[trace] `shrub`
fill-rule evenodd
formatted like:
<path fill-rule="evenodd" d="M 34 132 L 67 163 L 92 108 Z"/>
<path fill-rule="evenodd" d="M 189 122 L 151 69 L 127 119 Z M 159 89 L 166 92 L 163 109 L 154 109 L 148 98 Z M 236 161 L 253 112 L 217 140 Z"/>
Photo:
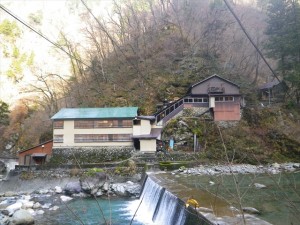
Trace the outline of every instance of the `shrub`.
<path fill-rule="evenodd" d="M 80 169 L 76 167 L 75 167 L 70 170 L 70 174 L 72 177 L 77 176 L 80 174 Z"/>
<path fill-rule="evenodd" d="M 34 178 L 34 173 L 31 171 L 27 172 L 29 171 L 22 171 L 21 176 L 20 174 L 20 179 L 25 180 L 30 180 Z"/>
<path fill-rule="evenodd" d="M 98 173 L 103 172 L 105 171 L 101 168 L 94 168 L 90 169 L 85 173 L 86 175 L 91 177 L 96 175 Z"/>

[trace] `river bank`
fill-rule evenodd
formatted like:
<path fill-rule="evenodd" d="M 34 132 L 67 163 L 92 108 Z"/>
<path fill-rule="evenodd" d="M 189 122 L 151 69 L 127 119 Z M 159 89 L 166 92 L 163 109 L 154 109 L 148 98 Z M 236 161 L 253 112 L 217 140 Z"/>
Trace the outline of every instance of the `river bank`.
<path fill-rule="evenodd" d="M 294 163 L 290 162 L 292 163 L 283 163 L 281 164 L 275 163 L 267 165 L 258 165 L 242 164 L 238 164 L 216 165 L 202 165 L 195 167 L 191 168 L 187 168 L 183 167 L 176 170 L 173 172 L 186 173 L 184 174 L 205 175 L 212 175 L 239 174 L 255 174 L 264 173 L 273 174 L 277 174 L 281 172 L 292 172 L 300 169 L 300 163 Z"/>
<path fill-rule="evenodd" d="M 108 174 L 95 170 L 84 178 L 77 176 L 72 176 L 73 173 L 68 170 L 55 169 L 51 171 L 38 171 L 27 173 L 12 174 L 7 181 L 0 181 L 0 224 L 10 225 L 15 224 L 17 220 L 23 219 L 33 222 L 44 214 L 51 211 L 60 210 L 61 205 L 65 205 L 65 201 L 80 199 L 90 199 L 94 197 L 105 199 L 129 198 L 134 199 L 138 198 L 142 190 L 141 181 L 144 174 L 138 173 L 131 176 L 108 176 Z M 300 168 L 300 163 L 291 163 L 279 164 L 275 163 L 268 165 L 261 165 L 257 166 L 245 164 L 243 165 L 202 165 L 191 168 L 182 167 L 177 170 L 169 172 L 171 181 L 171 186 L 167 189 L 177 189 L 183 184 L 179 182 L 173 182 L 181 176 L 188 177 L 199 176 L 216 177 L 223 175 L 235 174 L 240 175 L 269 173 L 267 174 L 278 174 L 284 172 L 297 172 Z M 222 222 L 229 221 L 233 222 L 242 219 L 238 217 L 219 217 L 214 214 L 215 210 L 208 207 L 200 207 L 198 211 L 212 221 Z M 210 186 L 215 186 L 216 181 L 209 178 L 204 180 L 199 178 L 198 183 L 205 181 Z M 253 183 L 256 189 L 264 189 L 267 187 L 260 183 Z M 247 219 L 257 223 L 256 217 L 247 213 Z M 158 171 L 148 172 L 153 174 L 166 173 L 163 171 Z M 189 188 L 184 188 L 185 195 L 189 194 Z M 184 201 L 186 196 L 176 195 Z M 238 209 L 233 207 L 229 210 L 231 212 Z M 250 210 L 248 206 L 244 210 Z M 251 213 L 256 214 L 255 209 Z M 199 195 L 202 198 L 203 193 Z M 201 204 L 203 199 L 200 199 Z"/>
<path fill-rule="evenodd" d="M 115 198 L 137 198 L 141 191 L 141 174 L 136 174 L 130 178 L 118 176 L 110 177 L 105 172 L 95 172 L 83 177 L 72 177 L 63 172 L 58 176 L 56 172 L 56 179 L 48 172 L 46 177 L 45 172 L 41 172 L 45 175 L 39 177 L 36 175 L 32 178 L 22 179 L 22 174 L 14 175 L 9 176 L 9 179 L 0 182 L 0 224 L 8 225 L 19 224 L 33 224 L 36 217 L 43 214 L 47 211 L 59 210 L 60 206 L 65 202 L 73 199 L 84 198 L 102 198 L 106 199 Z"/>

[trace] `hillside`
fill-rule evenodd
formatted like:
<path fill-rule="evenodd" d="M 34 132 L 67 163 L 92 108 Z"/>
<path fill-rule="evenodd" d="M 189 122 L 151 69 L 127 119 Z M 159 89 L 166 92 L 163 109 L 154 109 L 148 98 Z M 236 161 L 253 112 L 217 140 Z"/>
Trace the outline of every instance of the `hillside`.
<path fill-rule="evenodd" d="M 206 162 L 227 162 L 242 163 L 261 164 L 277 162 L 300 162 L 300 113 L 299 109 L 295 110 L 286 107 L 282 105 L 272 105 L 269 107 L 245 107 L 242 111 L 242 118 L 240 122 L 218 123 L 206 120 L 202 118 L 196 119 L 177 118 L 171 121 L 164 130 L 163 135 L 165 140 L 171 137 L 175 137 L 175 147 L 175 151 L 182 151 L 193 152 L 193 137 L 196 133 L 200 146 L 197 150 L 199 156 L 198 160 Z"/>
<path fill-rule="evenodd" d="M 184 95 L 190 85 L 215 73 L 234 82 L 241 87 L 240 91 L 248 102 L 252 102 L 254 106 L 259 104 L 255 90 L 262 84 L 275 78 L 243 32 L 223 1 L 216 0 L 204 1 L 193 0 L 183 1 L 135 0 L 110 2 L 109 6 L 103 7 L 92 0 L 82 1 L 77 0 L 57 3 L 51 1 L 41 2 L 42 8 L 34 7 L 24 2 L 21 7 L 10 1 L 3 1 L 3 4 L 39 32 L 43 33 L 53 41 L 54 45 L 20 23 L 6 13 L 1 11 L 0 33 L 1 81 L 0 79 L 1 101 L 9 104 L 9 112 L 5 107 L 1 108 L 1 118 L 7 118 L 0 123 L 0 149 L 14 154 L 19 150 L 25 149 L 52 138 L 52 124 L 50 118 L 62 107 L 93 107 L 138 106 L 142 114 L 149 115 L 155 112 L 157 104 L 165 100 L 171 101 Z M 235 1 L 234 9 L 256 44 L 265 54 L 271 66 L 278 69 L 279 78 L 284 78 L 284 73 L 291 74 L 287 66 L 283 73 L 277 63 L 279 59 L 267 54 L 265 47 L 269 40 L 266 31 L 268 27 L 268 13 L 266 4 L 243 4 L 249 1 Z M 288 82 L 291 91 L 286 96 L 297 96 L 297 77 Z M 251 131 L 255 126 L 248 125 Z"/>

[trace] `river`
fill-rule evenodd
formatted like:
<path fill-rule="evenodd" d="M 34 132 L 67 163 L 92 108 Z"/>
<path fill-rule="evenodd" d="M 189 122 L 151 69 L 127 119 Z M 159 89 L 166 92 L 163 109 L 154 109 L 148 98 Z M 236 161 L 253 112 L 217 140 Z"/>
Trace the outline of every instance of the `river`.
<path fill-rule="evenodd" d="M 134 205 L 134 200 L 125 198 L 111 199 L 112 200 L 102 199 L 97 199 L 97 201 L 92 198 L 84 198 L 70 201 L 65 204 L 61 205 L 59 209 L 55 211 L 47 211 L 42 215 L 37 215 L 35 225 L 43 225 L 47 224 L 56 225 L 78 225 L 82 224 L 86 225 L 105 224 L 111 224 L 116 225 L 129 224 L 134 214 L 133 210 L 129 206 Z M 133 224 L 136 225 L 142 225 L 144 224 L 135 220 Z"/>
<path fill-rule="evenodd" d="M 160 181 L 160 185 L 162 185 L 184 200 L 191 196 L 199 202 L 200 206 L 212 209 L 217 216 L 233 216 L 235 213 L 232 207 L 239 208 L 239 203 L 244 207 L 253 207 L 260 211 L 258 217 L 275 225 L 300 224 L 300 171 L 295 172 L 285 172 L 278 174 L 248 174 L 228 175 L 209 176 L 207 175 L 195 175 L 163 173 L 155 175 Z M 261 184 L 267 186 L 264 188 L 257 188 L 254 184 Z"/>
<path fill-rule="evenodd" d="M 186 201 L 191 196 L 199 202 L 201 207 L 212 209 L 214 213 L 217 217 L 234 217 L 237 213 L 233 208 L 239 208 L 239 203 L 244 207 L 253 207 L 260 211 L 259 218 L 275 225 L 300 224 L 300 174 L 297 170 L 296 172 L 283 172 L 279 174 L 250 174 L 220 175 L 208 176 L 166 172 L 167 173 L 158 173 L 150 175 L 160 187 L 153 183 L 144 188 L 144 192 L 148 193 L 144 200 L 143 204 L 139 207 L 140 200 L 127 198 L 109 199 L 100 198 L 96 200 L 91 198 L 75 199 L 64 204 L 58 201 L 58 198 L 49 200 L 54 205 L 59 205 L 59 209 L 55 211 L 45 210 L 45 213 L 36 217 L 36 224 L 40 225 L 45 224 L 73 225 L 74 224 L 105 224 L 105 221 L 115 225 L 130 224 L 132 218 L 138 208 L 139 209 L 132 224 L 137 225 L 168 224 L 162 222 L 168 220 L 169 215 L 173 217 L 173 222 L 176 221 L 177 213 L 187 209 L 182 208 L 182 204 L 164 191 L 164 196 L 168 197 L 165 203 L 159 199 L 162 192 L 161 186 L 184 201 Z M 257 188 L 256 184 L 265 185 L 265 188 Z M 175 212 L 172 208 L 173 203 L 178 206 Z M 185 218 L 184 214 L 179 218 Z M 177 224 L 184 224 L 184 222 L 180 222 Z M 49 201 L 46 198 L 42 201 Z M 155 217 L 156 221 L 152 222 Z"/>

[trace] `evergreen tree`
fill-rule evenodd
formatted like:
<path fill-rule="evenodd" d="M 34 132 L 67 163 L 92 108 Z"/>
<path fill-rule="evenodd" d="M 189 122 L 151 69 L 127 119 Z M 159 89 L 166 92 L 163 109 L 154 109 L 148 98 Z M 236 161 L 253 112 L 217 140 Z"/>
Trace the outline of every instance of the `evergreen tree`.
<path fill-rule="evenodd" d="M 290 86 L 291 96 L 294 96 L 297 103 L 300 103 L 300 7 L 299 0 L 269 0 L 267 13 L 269 18 L 266 33 L 269 37 L 269 40 L 266 46 L 269 56 L 273 58 L 278 60 L 278 70 L 281 74 L 283 78 Z"/>
<path fill-rule="evenodd" d="M 0 126 L 3 125 L 8 125 L 9 123 L 9 111 L 8 107 L 9 108 L 8 104 L 0 100 Z"/>

